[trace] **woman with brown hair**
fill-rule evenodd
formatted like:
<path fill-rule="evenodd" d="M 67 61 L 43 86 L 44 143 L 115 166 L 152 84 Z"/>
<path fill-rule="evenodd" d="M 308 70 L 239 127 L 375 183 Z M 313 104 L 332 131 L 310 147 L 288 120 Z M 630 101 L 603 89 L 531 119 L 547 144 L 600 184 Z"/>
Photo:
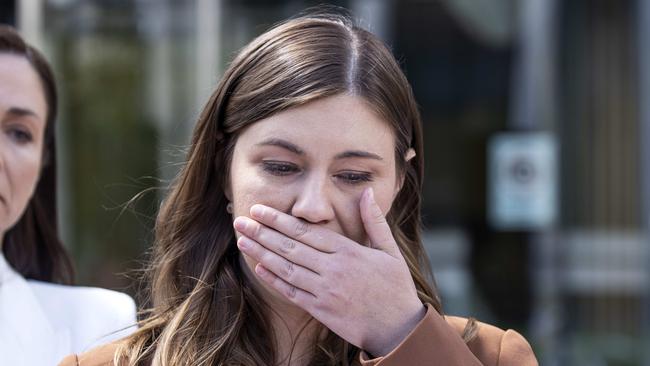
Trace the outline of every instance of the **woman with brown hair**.
<path fill-rule="evenodd" d="M 135 323 L 135 307 L 132 299 L 126 295 L 102 289 L 67 286 L 72 283 L 73 271 L 66 252 L 58 237 L 56 194 L 56 164 L 55 131 L 57 96 L 54 78 L 48 63 L 36 49 L 27 44 L 13 28 L 0 24 L 0 259 L 0 365 L 52 365 L 71 352 L 80 352 L 107 341 L 122 337 L 128 333 L 118 331 Z"/>
<path fill-rule="evenodd" d="M 203 111 L 196 126 L 186 162 L 159 211 L 150 281 L 152 310 L 132 336 L 79 356 L 71 354 L 62 365 L 397 365 L 536 365 L 536 360 L 526 340 L 517 333 L 459 318 L 443 317 L 440 301 L 434 288 L 420 236 L 420 210 L 423 169 L 421 120 L 409 84 L 389 50 L 373 34 L 353 25 L 347 17 L 317 13 L 286 21 L 256 38 L 236 55 Z"/>

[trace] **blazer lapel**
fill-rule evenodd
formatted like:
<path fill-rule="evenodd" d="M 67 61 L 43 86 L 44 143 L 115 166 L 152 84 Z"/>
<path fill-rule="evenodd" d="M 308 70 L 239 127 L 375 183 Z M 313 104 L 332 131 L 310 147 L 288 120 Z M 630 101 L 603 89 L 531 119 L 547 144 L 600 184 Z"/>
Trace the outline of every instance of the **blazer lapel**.
<path fill-rule="evenodd" d="M 51 324 L 27 281 L 9 267 L 3 256 L 0 255 L 0 313 L 0 364 L 43 365 L 57 364 L 70 350 L 70 336 L 67 330 L 58 331 L 53 328 Z"/>

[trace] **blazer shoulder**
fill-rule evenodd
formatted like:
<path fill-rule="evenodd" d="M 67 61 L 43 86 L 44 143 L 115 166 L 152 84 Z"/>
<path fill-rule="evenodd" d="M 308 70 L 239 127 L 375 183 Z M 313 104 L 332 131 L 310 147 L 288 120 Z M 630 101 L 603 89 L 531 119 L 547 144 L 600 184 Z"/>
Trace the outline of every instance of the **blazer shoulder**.
<path fill-rule="evenodd" d="M 113 322 L 123 323 L 128 321 L 132 322 L 135 320 L 136 308 L 135 302 L 129 295 L 119 292 L 111 290 L 93 287 L 71 286 L 47 283 L 36 281 L 28 281 L 34 293 L 41 303 L 48 305 L 51 310 L 56 311 L 56 315 L 60 317 L 73 316 L 78 316 L 84 313 L 92 311 L 95 316 L 99 315 Z"/>
<path fill-rule="evenodd" d="M 129 296 L 120 292 L 99 288 L 61 285 L 34 281 L 28 281 L 46 316 L 56 329 L 63 329 L 69 332 L 71 344 L 70 352 L 84 352 L 95 346 L 120 339 L 133 331 L 137 325 L 135 301 Z"/>
<path fill-rule="evenodd" d="M 107 308 L 114 308 L 132 310 L 135 305 L 133 300 L 129 295 L 116 291 L 101 288 L 80 286 L 73 286 L 56 284 L 38 281 L 30 280 L 28 282 L 37 296 L 42 299 L 53 300 L 57 299 L 63 302 L 73 302 L 78 304 L 104 307 Z"/>
<path fill-rule="evenodd" d="M 115 366 L 114 358 L 120 344 L 119 341 L 97 347 L 87 352 L 78 355 L 74 354 L 69 355 L 62 360 L 59 364 L 59 366 Z"/>
<path fill-rule="evenodd" d="M 489 324 L 477 321 L 478 331 L 477 336 L 467 344 L 471 351 L 485 364 L 504 366 L 516 365 L 535 366 L 538 364 L 531 346 L 527 340 L 519 333 L 513 329 L 504 330 Z M 447 323 L 461 335 L 468 321 L 466 318 L 451 316 L 444 316 Z"/>

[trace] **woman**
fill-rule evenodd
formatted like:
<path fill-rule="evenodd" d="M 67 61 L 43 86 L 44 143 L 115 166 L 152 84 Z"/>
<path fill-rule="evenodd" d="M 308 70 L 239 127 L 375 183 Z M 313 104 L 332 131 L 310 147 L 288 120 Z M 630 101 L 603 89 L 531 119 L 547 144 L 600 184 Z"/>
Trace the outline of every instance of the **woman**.
<path fill-rule="evenodd" d="M 66 357 L 62 365 L 124 364 L 142 365 L 536 365 L 535 358 L 527 342 L 517 333 L 458 318 L 443 318 L 439 299 L 429 280 L 430 273 L 420 237 L 420 197 L 423 169 L 421 120 L 409 85 L 390 52 L 375 36 L 351 24 L 347 18 L 335 15 L 307 15 L 278 25 L 250 43 L 236 56 L 204 109 L 195 128 L 187 161 L 158 214 L 151 278 L 152 312 L 134 335 L 82 355 Z"/>
<path fill-rule="evenodd" d="M 57 96 L 54 79 L 48 64 L 38 51 L 25 43 L 13 29 L 7 26 L 0 26 L 0 232 L 1 239 L 0 264 L 0 365 L 53 365 L 68 353 L 84 351 L 95 344 L 126 335 L 125 331 L 114 333 L 135 323 L 135 307 L 131 298 L 126 295 L 107 290 L 67 286 L 72 282 L 72 266 L 58 237 L 56 199 L 56 186 L 55 125 Z"/>

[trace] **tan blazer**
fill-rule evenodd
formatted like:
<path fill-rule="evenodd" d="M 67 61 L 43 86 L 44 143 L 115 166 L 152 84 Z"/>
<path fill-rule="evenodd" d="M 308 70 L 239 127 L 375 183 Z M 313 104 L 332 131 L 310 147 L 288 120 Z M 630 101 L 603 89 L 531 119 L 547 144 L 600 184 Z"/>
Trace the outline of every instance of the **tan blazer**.
<path fill-rule="evenodd" d="M 529 344 L 520 334 L 512 330 L 505 331 L 493 326 L 483 323 L 479 323 L 478 336 L 467 344 L 460 337 L 468 319 L 456 317 L 442 317 L 429 305 L 428 310 L 425 317 L 398 347 L 389 354 L 383 357 L 370 359 L 363 351 L 355 364 L 357 366 L 418 366 L 423 365 L 456 366 L 538 366 L 537 361 Z M 113 343 L 97 348 L 81 355 L 70 355 L 61 362 L 59 366 L 114 366 L 113 359 L 118 343 Z"/>

